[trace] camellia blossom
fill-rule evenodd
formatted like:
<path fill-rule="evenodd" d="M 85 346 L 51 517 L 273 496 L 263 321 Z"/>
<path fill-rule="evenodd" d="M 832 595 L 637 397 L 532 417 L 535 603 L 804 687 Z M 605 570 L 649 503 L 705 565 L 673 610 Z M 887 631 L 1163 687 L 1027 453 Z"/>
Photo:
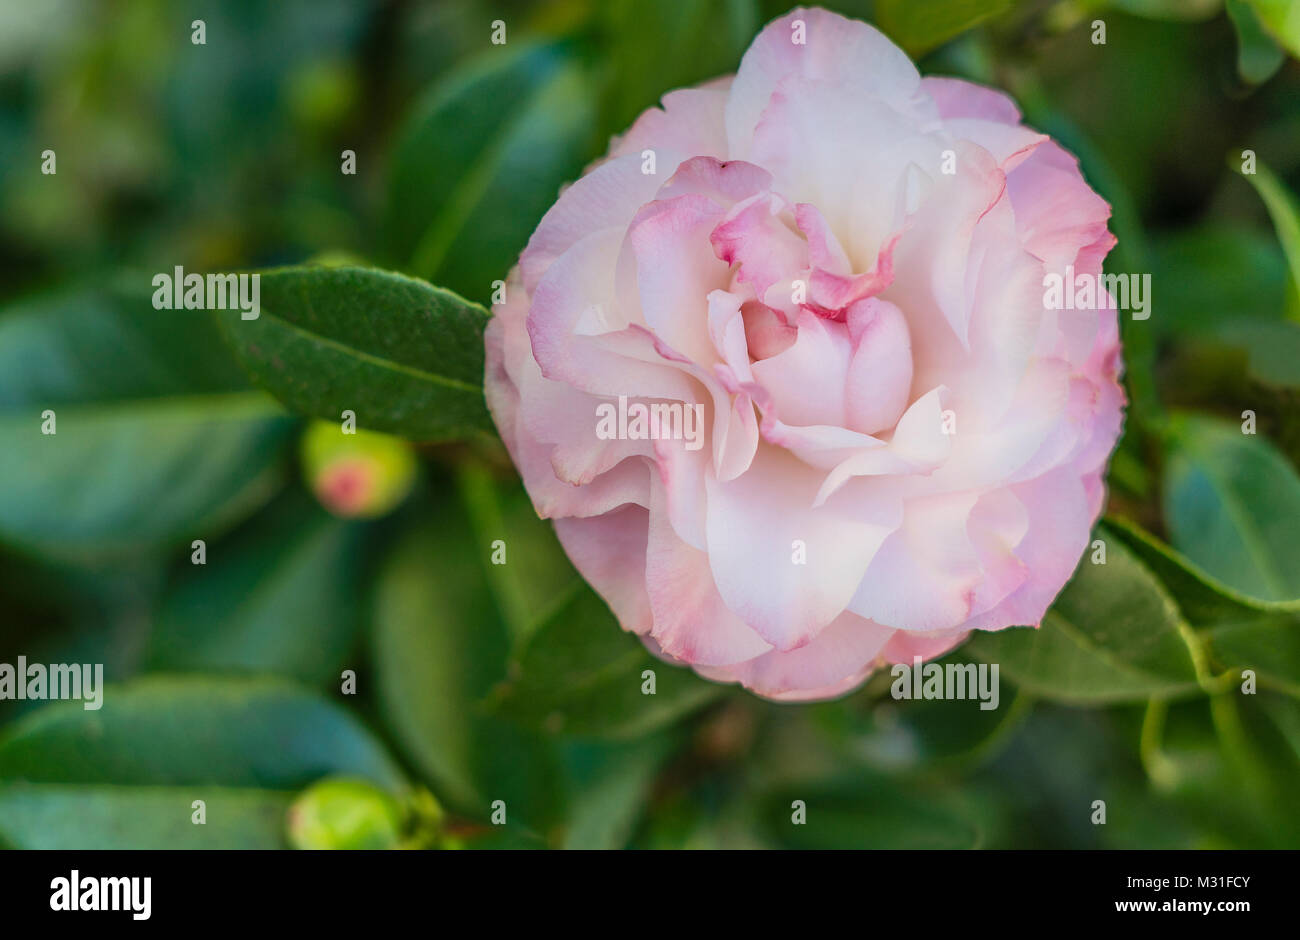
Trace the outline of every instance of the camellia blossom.
<path fill-rule="evenodd" d="M 547 211 L 522 256 L 487 332 L 486 394 L 491 411 L 539 514 L 552 519 L 568 555 L 621 621 L 657 655 L 776 700 L 818 700 L 851 691 L 879 665 L 941 655 L 974 631 L 1037 624 L 1080 560 L 1104 501 L 1103 472 L 1123 422 L 1116 309 L 1052 309 L 1044 303 L 1044 278 L 1066 270 L 1095 278 L 1115 240 L 1106 227 L 1110 208 L 1084 181 L 1073 156 L 1024 124 L 1008 96 L 964 81 L 921 77 L 908 57 L 873 27 L 825 11 L 799 9 L 768 25 L 748 49 L 735 76 L 668 93 Z M 596 434 L 599 411 L 622 398 L 645 405 L 705 405 L 705 444 L 692 450 L 667 420 L 654 434 Z"/>

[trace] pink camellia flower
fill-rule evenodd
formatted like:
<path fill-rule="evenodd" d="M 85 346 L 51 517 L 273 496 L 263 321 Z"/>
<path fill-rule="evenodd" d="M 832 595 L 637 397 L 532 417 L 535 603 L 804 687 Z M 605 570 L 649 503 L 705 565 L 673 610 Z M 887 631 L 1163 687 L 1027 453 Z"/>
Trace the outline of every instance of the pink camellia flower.
<path fill-rule="evenodd" d="M 811 701 L 846 693 L 882 664 L 939 656 L 975 631 L 1038 623 L 1080 559 L 1104 499 L 1103 471 L 1123 422 L 1117 316 L 1112 309 L 1050 309 L 1043 287 L 1048 274 L 1096 277 L 1114 239 L 1107 229 L 1109 207 L 1082 179 L 1074 157 L 1026 126 L 1005 94 L 962 81 L 920 77 L 909 58 L 873 27 L 825 11 L 799 9 L 765 27 L 733 76 L 668 94 L 558 199 L 533 234 L 487 332 L 486 392 L 491 411 L 540 515 L 552 518 L 568 555 L 620 619 L 654 654 L 774 699 Z M 695 405 L 703 419 L 695 441 L 688 434 Z"/>

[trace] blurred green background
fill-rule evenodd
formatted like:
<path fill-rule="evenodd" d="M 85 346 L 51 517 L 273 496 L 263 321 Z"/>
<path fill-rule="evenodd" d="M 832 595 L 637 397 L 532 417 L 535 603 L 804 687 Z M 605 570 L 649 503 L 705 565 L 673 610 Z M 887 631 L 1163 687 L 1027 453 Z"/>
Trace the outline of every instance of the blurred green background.
<path fill-rule="evenodd" d="M 979 638 L 952 657 L 1001 663 L 1001 708 L 985 713 L 972 701 L 893 702 L 886 673 L 843 701 L 780 707 L 654 662 L 585 588 L 528 502 L 499 444 L 482 432 L 439 443 L 364 433 L 348 439 L 287 411 L 253 385 L 208 313 L 152 309 L 150 280 L 156 272 L 247 270 L 315 261 L 371 265 L 420 277 L 485 304 L 559 189 L 664 91 L 732 71 L 759 27 L 788 8 L 768 0 L 485 2 L 0 0 L 0 661 L 105 663 L 105 707 L 0 700 L 0 844 L 21 847 L 521 846 L 616 847 L 1297 847 L 1300 839 L 1300 222 L 1300 5 L 1276 0 L 853 0 L 826 6 L 877 23 L 931 74 L 958 75 L 1009 90 L 1033 123 L 1079 154 L 1087 178 L 1114 206 L 1112 270 L 1153 274 L 1152 319 L 1123 323 L 1131 412 L 1111 473 L 1105 565 L 1084 564 L 1042 628 Z M 42 410 L 58 412 L 58 435 L 39 434 Z M 645 668 L 657 668 L 657 695 L 640 694 Z M 807 825 L 790 824 L 794 800 L 808 804 Z M 496 540 L 507 543 L 508 564 L 490 564 Z M 1242 175 L 1242 150 L 1254 151 L 1258 172 Z M 492 45 L 493 21 L 505 21 L 507 43 Z M 341 173 L 342 151 L 354 151 L 356 174 Z"/>

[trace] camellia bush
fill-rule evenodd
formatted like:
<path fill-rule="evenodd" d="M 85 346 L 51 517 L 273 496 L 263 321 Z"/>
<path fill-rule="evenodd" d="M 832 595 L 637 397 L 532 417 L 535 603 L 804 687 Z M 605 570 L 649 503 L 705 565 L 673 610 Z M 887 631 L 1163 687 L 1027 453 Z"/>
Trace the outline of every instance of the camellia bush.
<path fill-rule="evenodd" d="M 70 0 L 0 15 L 0 845 L 15 848 L 1287 848 L 1300 843 L 1300 54 L 1300 13 L 1275 0 L 855 0 L 795 10 L 763 0 L 382 3 L 360 0 L 106 5 Z"/>

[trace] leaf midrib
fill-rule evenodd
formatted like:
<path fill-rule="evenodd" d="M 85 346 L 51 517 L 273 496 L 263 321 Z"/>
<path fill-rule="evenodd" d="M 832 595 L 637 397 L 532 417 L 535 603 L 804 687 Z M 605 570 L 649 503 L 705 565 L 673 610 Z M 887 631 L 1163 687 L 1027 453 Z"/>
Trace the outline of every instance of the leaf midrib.
<path fill-rule="evenodd" d="M 388 371 L 477 396 L 482 394 L 481 386 L 462 380 L 430 372 L 370 353 L 318 333 L 272 312 L 267 312 L 268 317 L 292 332 L 332 350 L 374 366 Z M 304 297 L 310 311 L 312 306 L 309 298 Z"/>

